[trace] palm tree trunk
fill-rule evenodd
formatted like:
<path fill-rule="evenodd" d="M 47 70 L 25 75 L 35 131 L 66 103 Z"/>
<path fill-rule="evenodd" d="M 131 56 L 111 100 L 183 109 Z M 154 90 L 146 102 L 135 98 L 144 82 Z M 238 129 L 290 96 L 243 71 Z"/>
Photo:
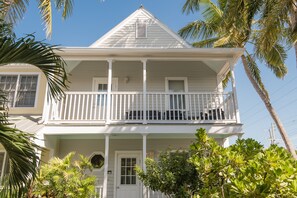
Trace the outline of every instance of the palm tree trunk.
<path fill-rule="evenodd" d="M 252 76 L 250 69 L 249 71 L 247 60 L 245 56 L 243 54 L 241 57 L 243 63 L 244 69 L 247 75 L 254 88 L 264 103 L 268 111 L 276 124 L 278 129 L 285 144 L 287 149 L 292 155 L 296 160 L 297 158 L 296 152 L 294 148 L 294 147 L 291 142 L 283 125 L 272 105 L 269 98 L 263 94 L 263 93 L 258 87 L 256 82 Z"/>
<path fill-rule="evenodd" d="M 296 3 L 294 2 L 292 7 L 294 8 L 291 10 L 290 17 L 290 25 L 292 30 L 294 30 L 297 24 L 296 25 L 297 15 L 297 10 Z M 297 66 L 297 42 L 295 42 L 294 45 L 296 60 L 296 68 Z"/>

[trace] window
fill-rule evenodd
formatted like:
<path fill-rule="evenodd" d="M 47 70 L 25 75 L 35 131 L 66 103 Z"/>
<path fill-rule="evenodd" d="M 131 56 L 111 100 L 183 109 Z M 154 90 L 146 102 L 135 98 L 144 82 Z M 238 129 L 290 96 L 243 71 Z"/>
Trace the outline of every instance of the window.
<path fill-rule="evenodd" d="M 137 22 L 136 25 L 136 38 L 147 38 L 147 24 L 144 22 Z"/>
<path fill-rule="evenodd" d="M 99 106 L 105 106 L 107 102 L 107 96 L 108 82 L 108 78 L 102 77 L 96 77 L 94 78 L 93 79 L 93 86 L 92 90 L 99 93 L 97 97 L 97 103 L 95 103 Z M 118 79 L 116 78 L 112 78 L 112 91 L 117 91 L 118 87 Z M 100 93 L 101 92 L 103 93 Z"/>
<path fill-rule="evenodd" d="M 102 154 L 94 153 L 96 154 L 94 154 L 90 157 L 90 161 L 93 167 L 93 168 L 97 169 L 101 169 L 103 167 L 104 163 L 104 156 L 103 158 Z"/>
<path fill-rule="evenodd" d="M 136 158 L 121 158 L 121 180 L 120 184 L 124 184 L 128 185 L 132 184 L 136 184 Z"/>
<path fill-rule="evenodd" d="M 38 75 L 0 75 L 0 89 L 8 93 L 8 98 L 10 106 L 11 107 L 33 107 L 35 106 L 35 102 L 37 87 Z"/>

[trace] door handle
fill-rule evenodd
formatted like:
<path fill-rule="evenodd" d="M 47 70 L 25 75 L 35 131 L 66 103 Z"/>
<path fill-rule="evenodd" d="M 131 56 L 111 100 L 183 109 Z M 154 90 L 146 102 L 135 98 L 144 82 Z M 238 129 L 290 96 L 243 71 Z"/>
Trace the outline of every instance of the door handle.
<path fill-rule="evenodd" d="M 116 189 L 119 189 L 121 187 L 117 186 Z"/>

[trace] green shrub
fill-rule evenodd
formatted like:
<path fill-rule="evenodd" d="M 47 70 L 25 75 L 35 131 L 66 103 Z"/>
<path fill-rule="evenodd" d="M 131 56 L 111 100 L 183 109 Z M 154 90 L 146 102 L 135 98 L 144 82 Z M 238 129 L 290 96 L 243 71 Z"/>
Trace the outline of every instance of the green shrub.
<path fill-rule="evenodd" d="M 72 152 L 62 159 L 56 158 L 51 159 L 48 164 L 43 165 L 40 169 L 39 174 L 33 184 L 32 187 L 31 197 L 61 198 L 88 198 L 95 195 L 95 182 L 96 178 L 93 176 L 88 176 L 85 172 L 92 169 L 92 165 L 90 164 L 89 159 L 81 155 L 79 156 L 81 160 L 73 161 L 74 153 Z"/>

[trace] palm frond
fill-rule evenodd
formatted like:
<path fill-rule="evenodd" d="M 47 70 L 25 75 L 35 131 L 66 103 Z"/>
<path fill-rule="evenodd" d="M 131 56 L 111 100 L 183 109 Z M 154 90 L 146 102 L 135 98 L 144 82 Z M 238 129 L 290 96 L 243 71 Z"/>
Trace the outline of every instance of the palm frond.
<path fill-rule="evenodd" d="M 72 0 L 55 0 L 56 2 L 56 6 L 57 10 L 62 10 L 60 9 L 64 10 L 62 12 L 62 17 L 65 19 L 72 14 L 73 6 L 74 1 Z"/>
<path fill-rule="evenodd" d="M 9 23 L 7 23 L 2 19 L 0 19 L 0 37 L 10 37 L 15 38 L 15 35 L 13 31 L 13 25 Z"/>
<path fill-rule="evenodd" d="M 184 38 L 191 38 L 198 39 L 196 38 L 206 39 L 210 37 L 214 36 L 216 27 L 213 26 L 213 24 L 198 20 L 188 24 L 183 28 L 178 31 L 179 35 Z"/>
<path fill-rule="evenodd" d="M 195 11 L 198 11 L 200 7 L 201 0 L 186 0 L 186 2 L 183 6 L 182 11 L 183 13 L 187 13 L 188 14 Z"/>
<path fill-rule="evenodd" d="M 50 92 L 52 97 L 58 99 L 64 95 L 64 90 L 67 89 L 67 77 L 65 69 L 66 62 L 58 55 L 53 51 L 53 46 L 35 40 L 33 36 L 28 35 L 27 37 L 16 40 L 12 38 L 6 37 L 0 38 L 0 66 L 9 64 L 14 63 L 21 63 L 30 64 L 39 68 L 45 75 L 47 79 L 49 87 Z"/>
<path fill-rule="evenodd" d="M 0 125 L 2 124 L 3 126 L 3 124 L 7 125 L 8 123 L 7 116 L 8 118 L 8 106 L 7 93 L 0 89 Z"/>
<path fill-rule="evenodd" d="M 285 61 L 287 57 L 286 51 L 283 46 L 277 43 L 273 46 L 272 46 L 271 50 L 262 50 L 261 48 L 257 48 L 258 45 L 256 45 L 256 49 L 255 50 L 256 54 L 255 54 L 259 60 L 266 62 L 266 65 L 272 70 L 276 77 L 281 78 L 283 78 L 287 73 L 287 68 L 285 64 Z"/>
<path fill-rule="evenodd" d="M 29 5 L 29 0 L 15 0 L 3 1 L 4 0 L 0 1 L 0 18 L 5 20 L 6 22 L 14 24 L 19 20 L 23 18 L 23 16 L 27 9 L 28 3 Z"/>
<path fill-rule="evenodd" d="M 192 46 L 197 48 L 201 48 L 205 47 L 208 48 L 213 47 L 215 42 L 220 38 L 216 37 L 214 38 L 204 39 L 204 40 L 192 43 Z"/>
<path fill-rule="evenodd" d="M 52 31 L 52 9 L 51 0 L 39 0 L 39 5 L 40 12 L 42 16 L 42 18 L 44 22 L 46 31 L 46 35 L 47 37 L 51 37 Z"/>
<path fill-rule="evenodd" d="M 29 187 L 31 181 L 35 178 L 37 171 L 37 167 L 39 160 L 37 154 L 40 147 L 35 144 L 31 141 L 34 137 L 30 134 L 22 132 L 16 129 L 0 124 L 0 142 L 6 150 L 9 162 L 9 173 L 4 178 L 2 182 L 3 187 L 0 191 L 0 197 L 7 197 L 16 198 L 23 197 L 27 191 Z"/>
<path fill-rule="evenodd" d="M 262 48 L 269 51 L 279 40 L 279 39 L 287 36 L 284 33 L 284 27 L 288 26 L 290 23 L 289 16 L 290 18 L 290 9 L 292 9 L 293 4 L 291 0 L 274 0 L 276 1 L 265 0 L 262 9 L 257 25 L 259 29 L 258 36 L 257 34 L 258 42 L 260 45 L 261 43 Z M 260 40 L 262 42 L 260 43 L 259 42 Z"/>
<path fill-rule="evenodd" d="M 228 45 L 230 45 L 231 40 L 232 36 L 230 33 L 229 35 L 225 36 L 222 37 L 215 42 L 214 43 L 214 47 L 220 47 Z"/>
<path fill-rule="evenodd" d="M 226 75 L 222 82 L 223 88 L 225 89 L 227 87 L 228 83 L 230 80 L 231 76 L 231 72 L 229 71 Z"/>

